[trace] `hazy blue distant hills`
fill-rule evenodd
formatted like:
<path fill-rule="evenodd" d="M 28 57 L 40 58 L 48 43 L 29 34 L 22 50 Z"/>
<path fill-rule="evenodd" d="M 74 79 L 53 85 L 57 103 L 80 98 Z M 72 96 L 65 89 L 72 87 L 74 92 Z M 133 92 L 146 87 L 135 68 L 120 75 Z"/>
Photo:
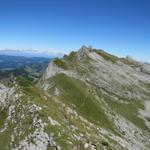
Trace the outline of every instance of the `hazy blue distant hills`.
<path fill-rule="evenodd" d="M 42 57 L 30 57 L 18 56 L 0 55 L 0 79 L 2 79 L 8 77 L 13 74 L 14 75 L 16 76 L 21 75 L 27 76 L 29 78 L 33 79 L 33 80 L 38 78 L 43 72 L 47 66 L 51 59 Z"/>
<path fill-rule="evenodd" d="M 25 67 L 27 65 L 39 63 L 44 63 L 42 62 L 47 63 L 51 60 L 50 59 L 41 57 L 29 57 L 17 56 L 1 55 L 0 56 L 0 70 L 12 70 L 17 69 L 21 67 Z"/>
<path fill-rule="evenodd" d="M 41 57 L 48 58 L 61 57 L 65 54 L 62 53 L 53 51 L 44 51 L 29 49 L 26 50 L 22 49 L 0 49 L 0 55 L 4 55 L 17 56 L 33 57 Z"/>

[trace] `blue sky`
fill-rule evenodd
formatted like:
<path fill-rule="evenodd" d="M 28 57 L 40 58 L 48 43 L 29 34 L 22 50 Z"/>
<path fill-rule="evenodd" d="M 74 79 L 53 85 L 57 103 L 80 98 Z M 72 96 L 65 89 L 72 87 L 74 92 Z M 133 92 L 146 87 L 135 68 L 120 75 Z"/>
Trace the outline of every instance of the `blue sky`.
<path fill-rule="evenodd" d="M 0 0 L 0 49 L 8 48 L 11 49 L 28 49 L 49 50 L 53 50 L 58 51 L 63 53 L 73 50 L 77 50 L 83 45 L 91 45 L 96 48 L 101 48 L 109 52 L 119 56 L 131 55 L 135 58 L 142 60 L 150 61 L 150 0 Z"/>

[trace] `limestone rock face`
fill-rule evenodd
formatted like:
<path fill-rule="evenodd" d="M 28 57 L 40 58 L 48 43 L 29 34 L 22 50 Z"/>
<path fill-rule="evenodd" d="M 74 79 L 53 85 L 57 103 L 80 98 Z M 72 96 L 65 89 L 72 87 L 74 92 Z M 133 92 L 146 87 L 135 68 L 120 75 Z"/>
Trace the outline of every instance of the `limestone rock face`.
<path fill-rule="evenodd" d="M 150 75 L 150 64 L 146 63 L 144 63 L 143 65 L 142 63 L 141 70 L 141 71 L 149 75 Z"/>
<path fill-rule="evenodd" d="M 117 58 L 115 63 L 111 61 L 111 60 L 113 56 L 106 56 L 109 55 L 105 53 L 100 51 L 100 53 L 91 48 L 90 48 L 83 46 L 76 54 L 72 59 L 75 61 L 68 61 L 65 57 L 64 62 L 69 66 L 67 70 L 63 70 L 65 69 L 59 67 L 52 62 L 51 61 L 44 75 L 46 80 L 52 76 L 57 75 L 55 74 L 63 73 L 69 76 L 82 80 L 87 80 L 102 90 L 115 96 L 115 95 L 120 96 L 131 99 L 149 99 L 149 90 L 146 85 L 150 85 L 150 75 L 149 77 L 150 69 L 150 64 L 147 64 L 135 61 L 129 57 L 126 58 L 125 61 L 123 59 Z M 81 72 L 85 72 L 82 75 Z"/>
<path fill-rule="evenodd" d="M 149 68 L 149 64 L 139 62 L 134 60 L 130 57 L 124 58 L 119 58 L 107 53 L 102 50 L 96 50 L 89 47 L 83 46 L 76 53 L 72 53 L 68 56 L 64 57 L 63 60 L 68 67 L 65 71 L 62 67 L 57 66 L 59 71 L 55 72 L 55 75 L 51 78 L 49 75 L 49 79 L 43 81 L 42 85 L 45 85 L 52 88 L 55 83 L 52 78 L 57 78 L 61 73 L 68 77 L 83 82 L 90 88 L 89 93 L 93 93 L 98 101 L 105 101 L 106 105 L 103 109 L 105 110 L 108 117 L 119 129 L 124 135 L 125 139 L 129 139 L 125 142 L 121 141 L 121 139 L 115 138 L 119 144 L 129 149 L 148 149 L 144 145 L 149 142 L 149 140 L 144 144 L 140 135 L 140 134 L 146 138 L 149 134 L 143 132 L 139 127 L 134 119 L 131 121 L 129 116 L 125 113 L 123 109 L 127 109 L 125 110 L 128 111 L 128 106 L 131 107 L 131 113 L 136 113 L 137 118 L 141 120 L 146 128 L 149 128 L 149 122 L 147 116 L 150 116 L 147 110 L 146 103 L 149 102 L 150 93 L 149 90 L 150 83 Z M 54 72 L 54 71 L 50 69 L 52 62 L 49 65 L 48 74 L 46 71 L 45 76 Z M 57 83 L 56 87 L 60 91 L 59 83 Z M 118 111 L 116 107 L 120 107 L 121 105 L 122 109 Z M 99 97 L 99 91 L 103 96 Z M 136 109 L 136 112 L 132 112 L 132 109 Z M 116 113 L 115 117 L 110 114 Z M 146 108 L 142 111 L 140 107 Z M 80 106 L 84 108 L 84 103 Z M 89 144 L 85 143 L 85 148 Z M 131 144 L 128 140 L 131 139 Z M 108 102 L 105 98 L 110 100 Z M 72 71 L 73 75 L 70 74 Z M 58 93 L 61 95 L 61 92 Z"/>

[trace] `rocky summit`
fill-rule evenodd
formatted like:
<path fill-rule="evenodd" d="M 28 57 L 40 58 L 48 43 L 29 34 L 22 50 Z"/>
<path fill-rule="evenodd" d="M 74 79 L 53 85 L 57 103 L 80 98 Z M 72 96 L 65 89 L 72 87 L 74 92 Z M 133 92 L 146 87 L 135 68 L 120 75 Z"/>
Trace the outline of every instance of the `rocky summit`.
<path fill-rule="evenodd" d="M 9 78 L 0 80 L 0 149 L 3 150 L 149 150 L 150 148 L 150 67 L 150 63 L 143 63 L 136 61 L 129 57 L 125 58 L 120 58 L 113 55 L 109 54 L 102 50 L 92 49 L 94 48 L 84 46 L 79 50 L 66 55 L 61 59 L 56 58 L 51 61 L 36 82 L 32 82 L 28 77 L 19 74 L 18 76 L 13 75 Z"/>

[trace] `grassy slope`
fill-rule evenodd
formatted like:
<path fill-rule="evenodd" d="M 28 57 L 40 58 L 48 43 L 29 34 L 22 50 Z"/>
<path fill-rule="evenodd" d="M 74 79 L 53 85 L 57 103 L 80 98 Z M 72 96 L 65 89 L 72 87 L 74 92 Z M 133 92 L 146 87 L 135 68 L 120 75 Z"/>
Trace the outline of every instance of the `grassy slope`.
<path fill-rule="evenodd" d="M 55 58 L 53 62 L 56 63 L 54 64 L 61 68 L 66 69 L 67 69 L 67 65 L 66 65 L 65 61 L 61 60 L 63 59 L 56 58 L 56 60 Z"/>
<path fill-rule="evenodd" d="M 50 116 L 54 119 L 59 121 L 61 124 L 61 126 L 56 126 L 50 125 L 50 124 L 45 127 L 45 132 L 49 134 L 54 132 L 54 137 L 56 142 L 62 147 L 67 150 L 71 150 L 72 146 L 66 143 L 70 138 L 73 133 L 73 131 L 67 128 L 68 125 L 73 124 L 79 128 L 79 130 L 74 132 L 76 133 L 74 134 L 84 133 L 85 135 L 87 131 L 86 126 L 84 126 L 80 123 L 79 119 L 76 119 L 70 116 L 69 117 L 65 110 L 59 108 L 63 107 L 59 105 L 61 104 L 56 103 L 49 97 L 38 88 L 29 81 L 23 78 L 19 78 L 19 84 L 22 88 L 22 89 L 26 94 L 27 95 L 32 96 L 32 102 L 41 107 L 45 108 L 38 112 L 39 117 L 45 122 L 47 122 L 47 117 Z M 113 130 L 112 126 L 110 124 L 105 115 L 96 105 L 96 103 L 94 103 L 92 99 L 91 99 L 86 98 L 87 102 L 85 104 L 84 108 L 78 109 L 79 112 L 85 116 L 88 120 L 93 121 L 94 118 L 95 120 L 96 121 L 100 121 L 105 127 L 110 129 Z M 63 87 L 68 91 L 65 92 L 72 92 L 67 90 L 69 89 L 75 91 L 74 95 L 66 95 L 66 97 L 64 92 L 64 98 L 63 96 L 61 97 L 64 102 L 69 105 L 73 103 L 80 107 L 81 101 L 80 103 L 81 97 L 85 96 L 83 91 L 85 87 L 86 86 L 82 83 L 78 83 L 74 80 L 68 78 L 68 82 L 64 84 L 67 86 L 68 84 L 68 88 L 67 87 Z M 101 140 L 95 139 L 95 135 L 98 134 L 92 128 L 91 131 L 88 131 L 92 138 L 90 140 L 94 142 L 92 143 L 98 142 L 99 145 L 103 142 L 101 138 Z M 70 142 L 74 143 L 73 144 L 73 146 L 78 145 L 82 150 L 83 148 L 83 144 L 79 141 L 74 140 Z M 65 80 L 65 76 L 60 74 L 61 78 L 65 83 L 67 79 L 67 76 Z M 57 76 L 54 80 L 60 84 L 58 85 L 62 85 L 60 80 L 56 80 Z M 69 121 L 68 123 L 63 119 L 67 119 Z M 47 98 L 47 100 L 44 99 L 45 95 Z M 73 84 L 77 84 L 75 88 Z M 50 145 L 49 147 L 48 145 L 48 149 L 51 149 Z M 60 134 L 61 132 L 61 137 L 59 136 Z M 70 98 L 72 99 L 70 102 Z M 75 97 L 75 98 L 72 97 L 76 96 Z M 71 82 L 70 84 L 68 83 Z"/>
<path fill-rule="evenodd" d="M 2 128 L 7 117 L 7 111 L 5 110 L 0 110 L 0 130 Z"/>
<path fill-rule="evenodd" d="M 6 130 L 4 131 L 6 132 L 0 133 L 0 141 L 1 149 L 5 149 L 3 150 L 7 149 L 10 149 L 10 145 L 7 143 L 9 143 L 11 139 L 10 138 L 10 133 L 12 133 L 12 129 L 11 126 Z M 0 128 L 1 130 L 3 126 L 6 119 L 8 115 L 6 110 L 1 110 L 0 113 Z"/>
<path fill-rule="evenodd" d="M 121 115 L 126 119 L 131 122 L 136 126 L 140 128 L 145 130 L 149 130 L 147 126 L 145 125 L 144 120 L 138 117 L 138 109 L 143 109 L 143 105 L 141 101 L 138 101 L 134 100 L 130 101 L 127 103 L 122 103 L 118 101 L 110 100 L 106 99 L 107 104 L 108 103 L 112 110 L 116 111 L 117 113 Z"/>
<path fill-rule="evenodd" d="M 60 107 L 59 104 L 56 103 L 48 96 L 41 90 L 29 81 L 23 78 L 19 78 L 19 84 L 22 88 L 22 89 L 26 94 L 27 95 L 32 97 L 32 98 L 31 102 L 43 108 L 42 110 L 38 112 L 38 116 L 45 122 L 47 122 L 48 119 L 47 118 L 48 116 L 52 116 L 55 120 L 60 120 L 58 121 L 62 123 L 62 127 L 61 125 L 58 129 L 58 126 L 54 126 L 49 124 L 49 125 L 45 127 L 45 132 L 49 134 L 52 133 L 56 134 L 55 135 L 56 140 L 59 144 L 61 146 L 69 150 L 70 149 L 69 145 L 66 144 L 66 142 L 70 134 L 70 131 L 67 131 L 67 134 L 63 133 L 63 137 L 59 137 L 59 131 L 62 131 L 67 128 L 66 127 L 63 123 L 64 114 L 63 113 L 59 108 Z M 48 149 L 52 149 L 49 145 L 48 148 Z M 45 97 L 47 98 L 45 101 Z"/>
<path fill-rule="evenodd" d="M 109 54 L 102 50 L 94 50 L 97 54 L 101 56 L 106 60 L 110 61 L 114 63 L 118 60 L 118 57 L 117 57 L 113 55 Z"/>
<path fill-rule="evenodd" d="M 69 105 L 73 104 L 75 105 L 78 112 L 88 120 L 91 122 L 100 124 L 103 127 L 111 130 L 114 131 L 114 128 L 112 124 L 108 119 L 102 108 L 101 104 L 98 102 L 96 100 L 89 92 L 90 90 L 84 82 L 79 81 L 79 80 L 68 77 L 63 74 L 59 74 L 56 76 L 52 78 L 54 79 L 52 79 L 55 83 L 56 85 L 61 91 L 60 99 L 62 100 Z"/>

